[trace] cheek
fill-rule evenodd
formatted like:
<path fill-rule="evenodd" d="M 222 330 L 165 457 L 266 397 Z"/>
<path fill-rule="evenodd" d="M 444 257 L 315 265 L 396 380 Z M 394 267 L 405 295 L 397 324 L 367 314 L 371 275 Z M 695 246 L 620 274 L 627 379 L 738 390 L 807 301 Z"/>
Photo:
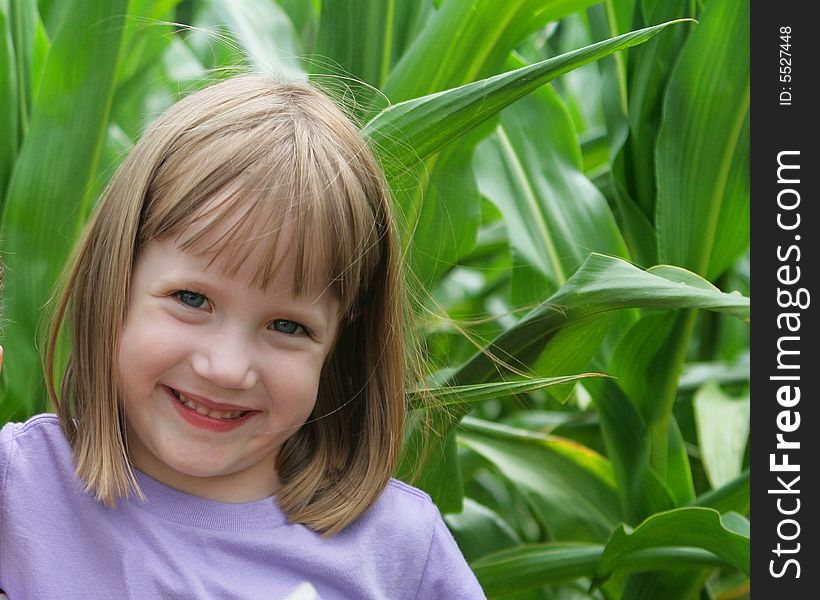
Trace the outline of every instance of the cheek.
<path fill-rule="evenodd" d="M 273 403 L 291 414 L 293 419 L 306 418 L 310 415 L 316 402 L 319 386 L 321 367 L 321 361 L 286 354 L 276 357 L 272 357 L 265 374 L 266 386 L 270 392 Z"/>
<path fill-rule="evenodd" d="M 155 378 L 179 361 L 184 345 L 184 336 L 179 332 L 167 327 L 163 327 L 158 324 L 150 324 L 143 321 L 139 323 L 126 323 L 122 333 L 118 355 L 118 363 L 119 381 L 121 386 L 126 386 Z"/>

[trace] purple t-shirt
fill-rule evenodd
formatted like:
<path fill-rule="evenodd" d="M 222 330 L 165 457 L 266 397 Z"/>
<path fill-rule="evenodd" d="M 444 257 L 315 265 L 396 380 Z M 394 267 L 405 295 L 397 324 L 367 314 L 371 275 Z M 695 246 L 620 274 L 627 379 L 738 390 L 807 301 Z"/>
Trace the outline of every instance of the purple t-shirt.
<path fill-rule="evenodd" d="M 85 492 L 81 481 L 76 477 L 73 457 L 55 415 L 45 413 L 20 424 L 8 424 L 0 430 L 0 586 L 12 600 L 44 599 L 123 600 L 173 599 L 378 599 L 468 600 L 485 597 L 436 508 L 425 493 L 393 479 L 375 502 L 359 519 L 338 534 L 326 540 L 304 526 L 291 524 L 272 498 L 244 504 L 229 504 L 203 499 L 173 489 L 136 470 L 136 474 L 147 500 L 120 500 L 116 509 L 109 509 Z"/>

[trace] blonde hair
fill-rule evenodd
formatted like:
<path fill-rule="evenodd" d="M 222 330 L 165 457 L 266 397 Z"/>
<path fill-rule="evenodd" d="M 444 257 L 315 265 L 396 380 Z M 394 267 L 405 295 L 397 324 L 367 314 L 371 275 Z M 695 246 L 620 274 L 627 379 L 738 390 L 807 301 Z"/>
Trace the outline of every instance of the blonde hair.
<path fill-rule="evenodd" d="M 268 259 L 252 278 L 262 289 L 272 280 L 283 258 L 276 255 L 278 235 L 286 219 L 294 234 L 289 252 L 296 252 L 296 290 L 319 283 L 337 296 L 343 315 L 335 345 L 323 368 L 316 405 L 309 419 L 280 449 L 276 469 L 282 485 L 276 499 L 291 520 L 332 536 L 364 512 L 384 488 L 395 467 L 403 427 L 405 362 L 403 347 L 404 294 L 387 187 L 381 169 L 356 128 L 333 101 L 307 84 L 279 84 L 264 76 L 248 75 L 229 79 L 196 92 L 171 107 L 147 131 L 110 182 L 76 252 L 74 262 L 58 304 L 46 354 L 49 393 L 76 458 L 78 475 L 101 502 L 113 506 L 118 498 L 140 491 L 128 464 L 116 361 L 133 268 L 142 248 L 151 241 L 180 233 L 193 223 L 200 223 L 197 235 L 184 241 L 183 248 L 226 257 L 224 269 L 234 272 L 258 245 L 265 244 Z M 58 339 L 63 328 L 70 334 L 70 350 L 59 393 L 56 388 Z M 216 247 L 206 247 L 203 238 L 215 230 L 221 237 Z M 219 194 L 227 197 L 215 207 L 211 201 Z"/>

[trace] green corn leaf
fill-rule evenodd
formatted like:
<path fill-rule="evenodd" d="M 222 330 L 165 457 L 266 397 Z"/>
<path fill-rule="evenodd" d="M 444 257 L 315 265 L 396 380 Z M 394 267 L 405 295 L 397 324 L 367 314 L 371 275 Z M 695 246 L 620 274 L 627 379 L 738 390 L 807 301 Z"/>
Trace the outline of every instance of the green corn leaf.
<path fill-rule="evenodd" d="M 677 314 L 671 310 L 660 313 L 652 313 L 645 316 L 633 325 L 621 341 L 612 356 L 608 370 L 618 378 L 618 385 L 627 395 L 641 413 L 645 422 L 649 422 L 659 410 L 657 404 L 658 392 L 669 369 L 668 357 L 662 355 L 663 351 L 670 343 L 674 333 Z"/>
<path fill-rule="evenodd" d="M 591 251 L 626 257 L 627 251 L 605 198 L 582 173 L 577 137 L 566 107 L 552 87 L 544 86 L 504 110 L 496 133 L 479 145 L 474 160 L 480 191 L 501 210 L 517 262 L 513 275 L 513 301 L 518 304 L 529 304 L 543 300 L 549 291 L 556 291 L 580 265 Z M 519 281 L 525 265 L 537 271 L 545 281 L 529 294 L 521 292 L 528 287 Z"/>
<path fill-rule="evenodd" d="M 506 548 L 520 545 L 522 542 L 519 536 L 505 520 L 496 512 L 469 498 L 465 498 L 462 513 L 445 515 L 444 519 L 466 559 L 471 561 Z"/>
<path fill-rule="evenodd" d="M 399 221 L 405 242 L 408 259 L 416 279 L 427 289 L 431 289 L 435 282 L 475 246 L 481 218 L 480 210 L 481 202 L 473 170 L 472 158 L 477 136 L 475 132 L 425 162 L 413 171 L 414 177 L 404 177 L 402 183 L 394 184 L 397 211 L 400 215 Z"/>
<path fill-rule="evenodd" d="M 502 5 L 495 0 L 446 0 L 426 22 L 406 53 L 392 71 L 384 86 L 384 92 L 395 103 L 461 85 L 497 72 L 510 52 L 526 35 L 539 29 L 550 21 L 583 9 L 592 4 L 592 0 L 513 0 Z"/>
<path fill-rule="evenodd" d="M 300 39 L 286 13 L 277 3 L 264 0 L 243 0 L 239 2 L 226 2 L 210 0 L 209 4 L 219 22 L 227 27 L 235 41 L 244 53 L 249 63 L 256 71 L 273 75 L 285 81 L 303 81 L 307 79 L 306 71 L 301 59 L 303 53 Z"/>
<path fill-rule="evenodd" d="M 643 600 L 649 598 L 662 598 L 666 600 L 690 600 L 698 598 L 709 574 L 714 572 L 714 568 L 704 568 L 704 565 L 687 565 L 687 570 L 670 570 L 639 573 L 635 573 L 629 576 L 617 597 L 620 600 Z"/>
<path fill-rule="evenodd" d="M 129 17 L 126 21 L 123 36 L 123 60 L 118 69 L 119 85 L 125 84 L 148 66 L 155 66 L 161 55 L 174 38 L 174 25 L 175 9 L 181 0 L 131 0 L 129 7 Z"/>
<path fill-rule="evenodd" d="M 518 592 L 538 587 L 572 581 L 582 577 L 589 578 L 595 575 L 604 551 L 604 545 L 567 542 L 556 542 L 544 544 L 533 544 L 497 552 L 470 563 L 486 594 L 491 597 L 500 594 Z M 700 549 L 679 547 L 665 547 L 642 550 L 627 554 L 620 558 L 615 569 L 620 572 L 632 572 L 662 570 L 673 570 L 720 566 L 726 563 L 711 553 Z"/>
<path fill-rule="evenodd" d="M 417 0 L 342 0 L 323 4 L 316 51 L 318 55 L 332 59 L 343 71 L 377 88 L 384 86 L 391 68 L 404 51 L 411 35 L 431 7 Z M 326 65 L 314 63 L 312 71 L 335 71 Z"/>
<path fill-rule="evenodd" d="M 509 266 L 506 239 L 493 235 L 492 240 L 480 233 L 479 239 L 483 239 L 477 250 L 462 262 L 469 264 L 477 254 L 482 254 L 483 267 L 480 272 L 472 269 L 468 266 L 453 268 L 437 285 L 435 299 L 439 307 L 437 311 L 419 315 L 418 329 L 425 337 L 429 365 L 444 365 L 448 371 L 471 357 L 476 349 L 476 340 L 492 340 L 511 324 L 504 323 L 505 315 L 469 323 L 470 337 L 465 337 L 459 319 L 485 313 L 489 304 L 509 277 Z M 437 385 L 445 380 L 446 374 L 438 373 L 430 379 L 430 383 Z M 468 289 L 463 282 L 467 278 L 473 282 Z M 446 312 L 447 317 L 442 320 L 441 311 Z"/>
<path fill-rule="evenodd" d="M 18 79 L 17 75 L 16 56 L 12 32 L 12 26 L 9 0 L 0 0 L 0 211 L 2 211 L 5 193 L 12 167 L 18 151 L 19 138 Z"/>
<path fill-rule="evenodd" d="M 630 255 L 637 264 L 644 266 L 652 265 L 658 262 L 658 254 L 655 228 L 652 221 L 643 213 L 618 176 L 620 159 L 616 160 L 612 167 L 612 173 L 615 178 L 613 182 L 614 193 L 621 218 L 622 233 L 630 251 Z"/>
<path fill-rule="evenodd" d="M 643 215 L 653 221 L 656 201 L 655 162 L 654 154 L 664 95 L 669 81 L 669 73 L 687 36 L 696 30 L 698 26 L 690 28 L 676 28 L 666 35 L 658 37 L 628 52 L 627 75 L 629 136 L 626 146 L 622 148 L 616 160 L 622 163 L 616 173 L 627 167 L 630 171 L 628 176 L 621 174 L 621 183 L 629 189 Z M 633 24 L 634 27 L 681 18 L 694 17 L 692 3 L 687 0 L 653 0 L 642 2 L 646 17 L 642 22 Z"/>
<path fill-rule="evenodd" d="M 421 398 L 432 398 L 437 406 L 444 406 L 468 402 L 477 403 L 492 398 L 498 398 L 535 391 L 551 386 L 564 384 L 581 380 L 590 377 L 606 377 L 606 375 L 598 373 L 587 373 L 578 375 L 546 378 L 537 378 L 514 381 L 507 381 L 458 386 L 429 388 L 416 390 L 410 393 L 411 406 L 417 407 Z"/>
<path fill-rule="evenodd" d="M 557 293 L 500 336 L 451 375 L 445 385 L 467 385 L 498 380 L 502 362 L 526 369 L 544 352 L 560 354 L 562 350 L 589 359 L 600 342 L 600 337 L 586 338 L 560 334 L 567 328 L 580 325 L 592 318 L 616 310 L 628 308 L 699 308 L 728 313 L 742 319 L 749 319 L 749 299 L 738 294 L 729 294 L 705 288 L 703 284 L 691 285 L 692 279 L 682 275 L 675 281 L 641 270 L 618 258 L 592 254 L 582 266 Z M 443 439 L 459 420 L 473 408 L 472 402 L 448 406 L 444 409 L 427 409 L 433 436 Z M 414 430 L 406 441 L 405 455 L 415 464 L 425 464 L 437 446 L 422 440 L 428 435 L 420 430 Z M 578 352 L 577 347 L 589 345 L 588 352 Z M 575 364 L 575 372 L 585 369 L 587 365 Z M 424 455 L 418 455 L 419 448 L 428 448 Z M 668 437 L 663 437 L 664 448 L 668 442 Z M 559 340 L 562 348 L 554 345 Z"/>
<path fill-rule="evenodd" d="M 48 36 L 51 37 L 55 34 L 63 17 L 62 13 L 66 10 L 68 3 L 57 0 L 37 0 L 39 14 L 44 25 L 47 28 Z"/>
<path fill-rule="evenodd" d="M 84 218 L 79 210 L 95 172 L 107 126 L 127 5 L 127 1 L 94 2 L 72 1 L 53 43 L 31 117 L 29 131 L 15 164 L 6 199 L 0 235 L 7 269 L 7 286 L 15 292 L 6 298 L 9 324 L 6 330 L 6 346 L 13 351 L 14 359 L 2 373 L 4 403 L 0 407 L 0 422 L 15 414 L 24 415 L 44 408 L 45 401 L 35 343 L 37 324 L 55 281 Z"/>
<path fill-rule="evenodd" d="M 646 423 L 651 442 L 650 461 L 659 476 L 665 477 L 678 505 L 687 503 L 694 495 L 687 453 L 673 419 L 672 413 L 679 386 L 679 381 L 695 322 L 695 314 L 692 310 L 679 313 L 652 314 L 635 324 L 622 339 L 611 360 L 610 369 L 618 378 L 618 384 L 640 411 Z M 690 272 L 669 266 L 652 267 L 648 272 L 674 282 L 681 283 L 707 291 L 719 291 L 715 287 Z"/>
<path fill-rule="evenodd" d="M 657 156 L 658 194 L 656 222 L 660 257 L 661 262 L 680 265 L 712 281 L 733 264 L 749 244 L 749 227 L 737 224 L 748 223 L 750 206 L 749 181 L 749 3 L 730 0 L 713 0 L 707 4 L 699 24 L 689 39 L 670 80 L 664 105 L 664 118 L 658 135 Z"/>
<path fill-rule="evenodd" d="M 749 433 L 750 417 L 750 399 L 748 394 L 740 398 L 733 398 L 723 393 L 716 383 L 712 382 L 700 388 L 695 394 L 693 401 L 701 456 L 707 476 L 712 487 L 717 488 L 735 479 L 740 475 Z"/>
<path fill-rule="evenodd" d="M 429 19 L 438 12 L 436 5 L 441 3 L 437 0 L 393 0 L 395 15 L 393 21 L 392 43 L 390 72 L 410 48 L 421 33 L 429 29 Z M 383 78 L 381 88 L 388 82 Z"/>
<path fill-rule="evenodd" d="M 389 172 L 394 173 L 400 172 L 437 151 L 513 102 L 553 79 L 573 69 L 623 49 L 642 43 L 678 20 L 632 32 L 516 70 L 434 94 L 396 104 L 384 110 L 365 125 L 362 132 L 373 140 Z"/>
<path fill-rule="evenodd" d="M 635 405 L 624 393 L 614 380 L 591 381 L 588 387 L 596 405 L 607 450 L 607 454 L 612 463 L 623 514 L 627 523 L 636 524 L 653 513 L 676 508 L 672 492 L 650 467 L 650 445 L 649 432 L 645 421 Z"/>
<path fill-rule="evenodd" d="M 661 477 L 671 476 L 670 486 L 679 493 L 679 504 L 689 500 L 688 463 L 682 446 L 678 445 L 670 451 L 670 426 L 680 375 L 694 324 L 695 311 L 684 311 L 680 313 L 670 312 L 648 315 L 634 325 L 621 340 L 611 358 L 610 369 L 618 378 L 618 384 L 641 413 L 646 424 L 651 442 L 650 453 L 651 463 Z M 659 267 L 647 271 L 653 274 L 706 291 L 720 291 L 698 277 L 692 278 L 690 273 Z M 683 479 L 675 479 L 674 474 L 666 472 L 670 458 L 676 459 L 676 466 L 685 468 L 674 471 Z"/>
<path fill-rule="evenodd" d="M 488 598 L 506 593 L 519 592 L 541 586 L 573 581 L 582 577 L 590 577 L 595 574 L 603 552 L 603 545 L 572 542 L 557 542 L 546 544 L 528 545 L 498 552 L 484 557 L 470 564 Z"/>
<path fill-rule="evenodd" d="M 695 498 L 695 493 L 691 467 L 685 441 L 675 418 L 671 416 L 668 427 L 667 457 L 666 472 L 666 482 L 669 488 L 673 493 L 678 506 L 687 504 Z"/>
<path fill-rule="evenodd" d="M 710 381 L 727 384 L 748 382 L 750 378 L 750 368 L 748 352 L 738 360 L 732 361 L 723 361 L 695 362 L 685 364 L 680 381 L 680 390 L 693 390 Z"/>
<path fill-rule="evenodd" d="M 42 20 L 38 16 L 37 26 L 35 35 L 34 48 L 32 63 L 32 101 L 35 102 L 38 95 L 41 81 L 51 44 L 46 28 Z"/>
<path fill-rule="evenodd" d="M 718 291 L 718 288 L 700 276 L 692 272 L 680 267 L 672 265 L 656 265 L 647 270 L 653 274 L 671 281 L 697 287 L 706 291 Z"/>
<path fill-rule="evenodd" d="M 302 47 L 306 53 L 311 54 L 315 51 L 317 32 L 319 26 L 317 14 L 318 6 L 311 0 L 281 0 L 279 3 L 288 16 L 301 41 Z M 330 9 L 327 4 L 325 10 Z"/>
<path fill-rule="evenodd" d="M 749 521 L 734 512 L 722 516 L 715 510 L 703 508 L 680 508 L 651 516 L 632 531 L 622 525 L 615 530 L 606 545 L 599 567 L 599 576 L 606 576 L 616 569 L 619 561 L 626 555 L 637 551 L 668 546 L 684 546 L 698 548 L 711 552 L 742 572 L 749 575 L 750 569 Z"/>
<path fill-rule="evenodd" d="M 38 16 L 36 0 L 10 0 L 11 31 L 15 50 L 15 57 L 16 67 L 14 71 L 17 77 L 17 84 L 19 119 L 22 136 L 26 136 L 33 102 L 32 91 L 34 87 L 33 78 L 33 66 L 36 43 Z"/>
<path fill-rule="evenodd" d="M 605 350 L 607 338 L 617 328 L 617 317 L 627 315 L 608 312 L 570 323 L 556 331 L 548 343 L 542 347 L 533 347 L 516 356 L 514 361 L 509 361 L 528 371 L 544 375 L 559 376 L 576 373 L 588 368 L 598 368 L 604 364 L 593 367 L 596 354 Z M 552 386 L 546 389 L 547 394 L 557 401 L 563 403 L 576 386 L 572 384 Z"/>
<path fill-rule="evenodd" d="M 503 360 L 520 355 L 533 346 L 543 347 L 558 330 L 576 321 L 613 310 L 635 307 L 644 308 L 700 308 L 724 312 L 742 319 L 749 318 L 749 299 L 740 295 L 707 290 L 683 281 L 674 282 L 647 271 L 643 271 L 623 260 L 592 253 L 582 266 L 557 293 L 498 338 L 487 349 L 491 354 Z M 484 353 L 479 353 L 452 376 L 453 384 L 475 383 L 492 380 L 497 374 L 497 362 Z"/>
<path fill-rule="evenodd" d="M 100 164 L 100 175 L 95 183 L 95 190 L 101 190 L 126 155 L 122 150 L 131 147 L 160 110 L 170 105 L 187 82 L 174 78 L 173 86 L 167 86 L 166 80 L 187 68 L 187 63 L 175 56 L 174 69 L 163 70 L 163 58 L 167 56 L 170 47 L 184 45 L 175 30 L 174 13 L 180 0 L 132 0 L 129 5 L 129 15 L 126 21 L 123 40 L 122 61 L 118 68 L 117 81 L 110 120 L 116 123 L 115 131 L 110 131 Z M 201 70 L 199 77 L 204 79 L 205 73 Z M 98 197 L 96 193 L 91 195 L 92 200 Z"/>
<path fill-rule="evenodd" d="M 412 470 L 416 465 L 403 465 L 407 472 L 412 473 L 413 482 L 422 487 L 435 501 L 441 513 L 457 513 L 463 510 L 464 493 L 461 466 L 458 456 L 456 435 L 453 430 L 443 441 L 437 451 L 437 460 L 427 465 L 423 473 Z"/>
<path fill-rule="evenodd" d="M 590 30 L 603 29 L 596 26 L 597 21 L 602 21 L 606 26 L 607 35 L 616 35 L 627 32 L 634 27 L 635 4 L 641 0 L 606 0 L 603 6 L 595 6 L 590 9 Z M 619 80 L 626 82 L 626 57 L 622 55 L 616 55 L 611 59 L 620 73 Z M 624 85 L 622 93 L 615 94 L 615 100 L 623 103 L 626 109 L 626 90 Z"/>
<path fill-rule="evenodd" d="M 308 59 L 311 79 L 323 88 L 344 89 L 344 98 L 353 98 L 352 112 L 363 122 L 375 115 L 389 103 L 380 90 L 386 83 L 391 70 L 416 37 L 435 10 L 432 0 L 339 0 L 323 4 L 315 52 Z"/>
<path fill-rule="evenodd" d="M 743 473 L 733 480 L 728 482 L 719 488 L 712 490 L 696 498 L 692 503 L 693 506 L 700 506 L 715 509 L 722 513 L 731 511 L 741 514 L 748 514 L 750 506 L 750 470 L 746 469 Z"/>
<path fill-rule="evenodd" d="M 541 63 L 542 69 L 527 72 L 528 67 L 435 96 L 415 100 L 388 108 L 364 127 L 364 131 L 375 143 L 397 195 L 398 215 L 413 271 L 419 281 L 429 287 L 451 266 L 473 248 L 479 221 L 477 195 L 469 165 L 473 145 L 483 134 L 481 128 L 472 132 L 456 146 L 450 146 L 443 156 L 435 155 L 449 140 L 464 134 L 485 121 L 506 104 L 524 95 L 555 76 L 621 48 L 636 44 L 652 36 L 664 26 L 634 33 L 614 40 Z M 625 249 L 603 198 L 588 181 L 584 187 L 582 175 L 568 173 L 557 180 L 550 190 L 562 194 L 583 189 L 582 199 L 568 204 L 576 206 L 571 216 L 582 231 L 587 232 L 593 226 L 598 226 L 595 235 L 586 236 L 577 246 L 592 242 L 585 250 L 596 249 L 610 253 L 625 254 Z M 407 140 L 393 136 L 393 127 L 403 127 L 410 117 L 409 127 L 423 128 L 417 134 L 439 136 L 420 153 L 415 144 L 420 138 Z M 577 261 L 570 266 L 574 269 L 585 254 L 576 248 L 565 261 Z M 562 154 L 571 154 L 570 161 L 581 163 L 576 150 L 565 147 Z M 567 243 L 562 243 L 556 252 L 566 255 Z M 550 289 L 536 284 L 542 294 Z M 599 222 L 609 217 L 608 227 Z M 563 239 L 560 230 L 553 238 Z M 396 150 L 404 153 L 397 161 Z M 412 106 L 409 114 L 403 111 Z"/>
<path fill-rule="evenodd" d="M 543 527 L 557 539 L 596 542 L 604 541 L 619 520 L 618 505 L 611 468 L 604 458 L 588 448 L 567 439 L 499 425 L 472 418 L 465 418 L 458 435 L 458 441 L 490 462 L 502 476 L 519 489 Z"/>

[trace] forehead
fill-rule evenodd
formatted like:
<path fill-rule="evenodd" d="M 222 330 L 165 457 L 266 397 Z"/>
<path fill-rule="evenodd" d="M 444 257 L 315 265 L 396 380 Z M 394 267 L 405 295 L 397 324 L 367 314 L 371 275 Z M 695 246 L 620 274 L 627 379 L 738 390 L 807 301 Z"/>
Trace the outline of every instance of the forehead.
<path fill-rule="evenodd" d="M 294 255 L 289 253 L 282 258 L 277 272 L 265 287 L 260 286 L 251 281 L 259 260 L 266 260 L 262 250 L 252 252 L 238 269 L 229 274 L 224 252 L 214 257 L 184 249 L 172 238 L 152 240 L 143 250 L 135 266 L 132 283 L 139 289 L 149 286 L 159 289 L 190 289 L 210 297 L 223 299 L 229 296 L 240 298 L 250 306 L 257 301 L 264 302 L 297 301 L 326 307 L 335 314 L 339 307 L 338 299 L 328 286 L 320 287 L 298 286 Z"/>
<path fill-rule="evenodd" d="M 292 295 L 306 295 L 317 296 L 334 292 L 330 265 L 324 253 L 315 250 L 315 241 L 306 229 L 313 229 L 302 223 L 288 206 L 271 206 L 272 199 L 254 198 L 240 188 L 234 187 L 204 203 L 201 208 L 180 224 L 178 230 L 166 236 L 178 250 L 200 259 L 205 269 L 228 278 L 241 280 L 263 290 L 273 285 L 290 289 Z"/>

